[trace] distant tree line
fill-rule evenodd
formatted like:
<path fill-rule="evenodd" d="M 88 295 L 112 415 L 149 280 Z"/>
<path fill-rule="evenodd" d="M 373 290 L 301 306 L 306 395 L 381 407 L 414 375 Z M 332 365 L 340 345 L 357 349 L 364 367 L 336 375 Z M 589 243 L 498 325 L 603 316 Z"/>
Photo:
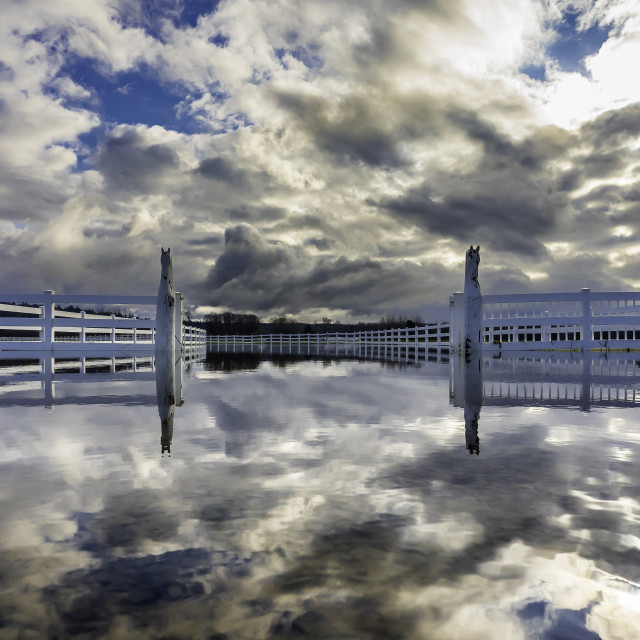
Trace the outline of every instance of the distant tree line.
<path fill-rule="evenodd" d="M 308 334 L 334 332 L 349 332 L 382 330 L 420 326 L 425 324 L 421 316 L 388 315 L 375 322 L 367 322 L 351 323 L 335 322 L 329 318 L 323 318 L 321 323 L 317 322 L 313 324 L 300 322 L 293 316 L 288 315 L 274 316 L 264 322 L 254 314 L 238 314 L 228 311 L 221 313 L 210 313 L 204 316 L 203 320 L 193 320 L 188 317 L 184 323 L 204 328 L 209 335 L 227 335 L 284 334 L 303 333 Z"/>
<path fill-rule="evenodd" d="M 204 316 L 203 321 L 191 321 L 187 320 L 186 324 L 192 324 L 205 329 L 209 335 L 249 335 L 259 333 L 261 324 L 260 318 L 253 314 L 236 314 L 228 311 L 221 313 L 210 313 Z"/>

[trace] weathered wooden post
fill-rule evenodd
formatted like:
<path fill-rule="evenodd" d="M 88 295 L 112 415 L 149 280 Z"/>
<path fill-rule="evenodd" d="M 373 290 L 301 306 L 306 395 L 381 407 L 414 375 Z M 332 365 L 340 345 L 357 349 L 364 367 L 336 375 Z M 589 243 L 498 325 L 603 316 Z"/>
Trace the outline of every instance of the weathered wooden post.
<path fill-rule="evenodd" d="M 464 347 L 466 356 L 480 351 L 482 342 L 483 312 L 482 296 L 478 278 L 478 266 L 480 261 L 479 246 L 475 249 L 471 245 L 469 249 L 466 253 L 465 274 L 464 295 L 464 311 L 465 325 L 464 334 L 465 340 Z"/>

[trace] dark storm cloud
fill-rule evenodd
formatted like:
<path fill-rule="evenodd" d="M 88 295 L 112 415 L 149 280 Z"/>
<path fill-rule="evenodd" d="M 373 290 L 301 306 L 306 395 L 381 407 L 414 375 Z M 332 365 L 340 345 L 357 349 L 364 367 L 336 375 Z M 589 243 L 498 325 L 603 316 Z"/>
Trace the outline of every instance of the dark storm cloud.
<path fill-rule="evenodd" d="M 36 219 L 45 219 L 59 212 L 69 196 L 69 185 L 41 178 L 37 175 L 31 175 L 24 173 L 18 173 L 2 165 L 2 161 L 0 159 L 0 186 L 3 194 L 0 200 L 0 219 L 14 220 L 23 223 Z"/>
<path fill-rule="evenodd" d="M 557 188 L 558 178 L 549 161 L 564 156 L 566 142 L 571 139 L 564 131 L 554 128 L 540 129 L 535 136 L 516 143 L 472 112 L 458 109 L 452 111 L 449 117 L 451 123 L 460 130 L 472 141 L 481 145 L 482 155 L 477 164 L 469 171 L 447 176 L 437 176 L 397 198 L 384 198 L 377 203 L 380 208 L 444 237 L 450 236 L 465 243 L 476 242 L 497 250 L 539 257 L 546 253 L 541 241 L 551 235 L 569 203 L 568 197 Z"/>
<path fill-rule="evenodd" d="M 276 96 L 279 106 L 292 113 L 298 121 L 303 130 L 310 135 L 319 148 L 332 154 L 343 161 L 362 162 L 367 165 L 378 167 L 382 166 L 399 167 L 407 164 L 408 160 L 404 158 L 399 147 L 399 140 L 392 130 L 386 129 L 375 113 L 376 107 L 372 101 L 356 96 L 349 96 L 337 104 L 327 99 L 309 95 L 278 92 Z"/>
<path fill-rule="evenodd" d="M 237 183 L 242 181 L 242 174 L 236 171 L 231 163 L 223 157 L 214 157 L 203 160 L 200 164 L 196 172 L 206 178 L 224 181 L 232 183 Z"/>
<path fill-rule="evenodd" d="M 453 286 L 451 275 L 438 265 L 431 265 L 427 276 L 419 266 L 400 262 L 386 264 L 367 257 L 349 258 L 343 256 L 315 259 L 305 254 L 303 248 L 271 243 L 265 240 L 254 227 L 244 224 L 227 229 L 225 233 L 225 249 L 209 272 L 202 294 L 209 304 L 259 311 L 274 309 L 285 309 L 292 314 L 309 307 L 327 307 L 349 309 L 362 313 L 385 311 L 404 305 L 412 307 L 418 304 L 428 290 L 438 289 L 444 297 L 447 285 Z"/>
<path fill-rule="evenodd" d="M 256 229 L 248 225 L 239 225 L 225 230 L 225 249 L 222 255 L 218 258 L 207 279 L 207 285 L 217 289 L 235 279 L 261 279 L 262 274 L 267 273 L 275 275 L 276 271 L 281 271 L 281 275 L 285 276 L 294 259 L 291 251 L 281 245 L 270 244 L 264 241 Z"/>
<path fill-rule="evenodd" d="M 581 136 L 597 149 L 604 148 L 615 148 L 640 137 L 640 103 L 634 103 L 619 109 L 608 111 L 593 120 L 586 123 L 580 129 Z"/>
<path fill-rule="evenodd" d="M 134 130 L 128 130 L 121 134 L 107 138 L 99 152 L 97 161 L 99 169 L 111 186 L 124 191 L 142 193 L 153 192 L 159 189 L 167 172 L 178 169 L 179 161 L 176 152 L 167 145 L 159 144 L 148 145 L 142 137 Z"/>
<path fill-rule="evenodd" d="M 605 178 L 614 176 L 620 173 L 627 165 L 629 161 L 628 155 L 621 152 L 611 152 L 600 154 L 592 154 L 585 158 L 582 163 L 582 170 L 586 178 Z"/>
<path fill-rule="evenodd" d="M 227 183 L 232 186 L 239 188 L 248 186 L 251 178 L 251 173 L 238 168 L 229 160 L 223 157 L 212 157 L 202 161 L 196 171 L 196 174 L 210 180 L 214 180 Z"/>
<path fill-rule="evenodd" d="M 425 228 L 443 237 L 452 237 L 466 244 L 473 242 L 488 246 L 496 250 L 535 256 L 546 254 L 540 238 L 548 235 L 553 228 L 558 205 L 542 196 L 534 184 L 519 184 L 520 192 L 506 192 L 514 189 L 513 183 L 509 184 L 509 176 L 472 176 L 469 181 L 461 179 L 460 193 L 436 200 L 428 184 L 410 191 L 401 198 L 383 200 L 378 204 L 381 208 L 414 224 Z M 494 186 L 501 182 L 505 185 L 505 192 L 492 192 Z"/>

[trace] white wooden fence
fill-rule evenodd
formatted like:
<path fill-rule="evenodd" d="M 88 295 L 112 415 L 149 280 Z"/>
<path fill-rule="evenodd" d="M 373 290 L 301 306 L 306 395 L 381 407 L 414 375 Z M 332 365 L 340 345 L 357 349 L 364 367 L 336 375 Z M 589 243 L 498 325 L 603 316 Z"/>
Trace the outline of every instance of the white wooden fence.
<path fill-rule="evenodd" d="M 514 350 L 586 350 L 640 349 L 640 292 L 592 292 L 588 289 L 583 289 L 578 293 L 516 294 L 483 295 L 483 351 Z M 456 293 L 450 298 L 452 350 L 464 351 L 464 294 Z"/>
<path fill-rule="evenodd" d="M 112 350 L 116 347 L 142 349 L 155 346 L 155 318 L 122 317 L 89 313 L 84 311 L 78 313 L 62 311 L 54 308 L 59 305 L 119 306 L 149 309 L 150 315 L 155 313 L 157 296 L 117 296 L 68 294 L 56 294 L 52 291 L 46 291 L 42 294 L 0 294 L 0 311 L 18 313 L 20 316 L 0 317 L 0 329 L 10 330 L 11 336 L 0 336 L 0 350 L 11 350 L 28 351 L 47 350 L 62 351 L 83 348 Z M 205 345 L 206 332 L 202 329 L 182 324 L 182 294 L 176 294 L 176 340 L 184 347 L 188 349 Z M 37 331 L 37 336 L 28 335 Z"/>
<path fill-rule="evenodd" d="M 483 295 L 483 324 L 482 351 L 581 350 L 617 350 L 640 349 L 640 292 L 592 292 L 588 288 L 576 293 L 513 294 Z M 275 334 L 240 336 L 207 336 L 208 345 L 260 346 L 269 345 L 295 346 L 299 345 L 320 347 L 333 344 L 388 345 L 401 345 L 420 349 L 431 348 L 464 351 L 464 294 L 456 293 L 450 299 L 451 323 L 435 323 L 413 328 L 343 333 Z"/>
<path fill-rule="evenodd" d="M 323 333 L 289 334 L 226 335 L 208 336 L 207 341 L 208 345 L 260 346 L 278 345 L 283 346 L 298 346 L 321 347 L 329 345 L 349 345 L 358 344 L 363 346 L 398 345 L 421 349 L 432 348 L 449 348 L 450 341 L 449 330 L 449 323 L 436 323 L 419 327 L 369 331 Z"/>

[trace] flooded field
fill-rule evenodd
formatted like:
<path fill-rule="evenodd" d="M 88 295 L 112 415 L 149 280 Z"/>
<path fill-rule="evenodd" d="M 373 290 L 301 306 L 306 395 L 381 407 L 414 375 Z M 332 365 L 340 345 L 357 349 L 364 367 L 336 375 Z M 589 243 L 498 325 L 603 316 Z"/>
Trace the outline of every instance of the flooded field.
<path fill-rule="evenodd" d="M 0 638 L 216 639 L 271 638 L 523 639 L 624 640 L 640 636 L 640 363 L 628 354 L 521 356 L 507 359 L 481 358 L 467 364 L 441 353 L 416 359 L 405 353 L 213 353 L 169 371 L 149 358 L 56 362 L 0 360 Z"/>

